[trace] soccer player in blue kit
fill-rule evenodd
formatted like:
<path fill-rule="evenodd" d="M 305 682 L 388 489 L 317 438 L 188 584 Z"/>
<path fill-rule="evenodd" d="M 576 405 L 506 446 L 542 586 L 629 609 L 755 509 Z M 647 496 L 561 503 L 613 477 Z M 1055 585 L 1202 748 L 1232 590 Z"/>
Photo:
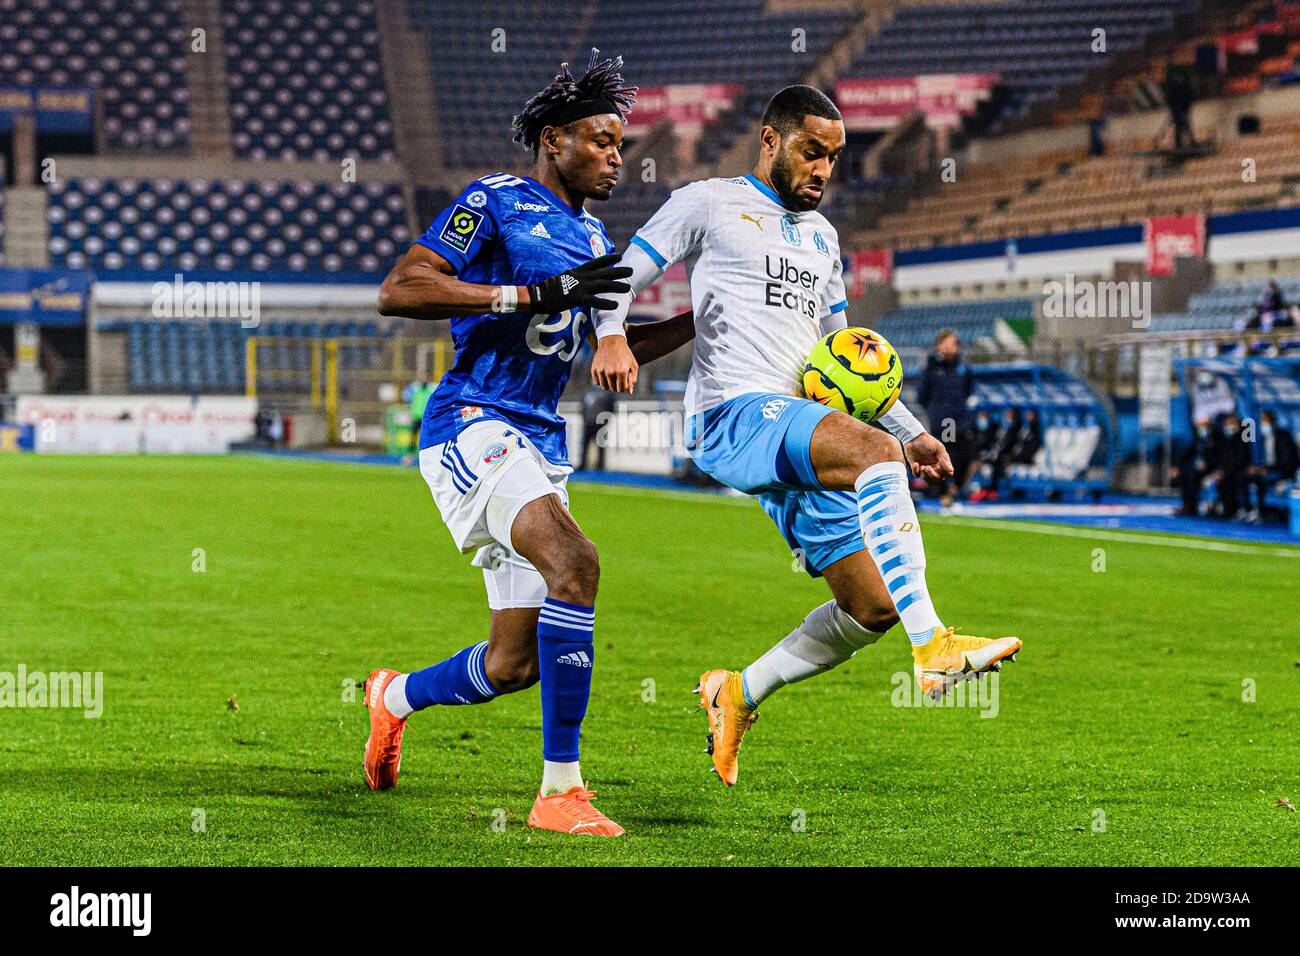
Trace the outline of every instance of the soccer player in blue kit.
<path fill-rule="evenodd" d="M 603 295 L 630 290 L 601 221 L 583 209 L 586 199 L 608 200 L 618 179 L 624 120 L 636 95 L 619 74 L 622 58 L 600 61 L 594 49 L 587 72 L 576 81 L 565 63 L 553 83 L 531 98 L 514 121 L 515 139 L 534 154 L 529 176 L 500 173 L 475 180 L 440 215 L 386 278 L 380 290 L 379 312 L 418 319 L 449 319 L 457 358 L 428 401 L 420 434 L 419 466 L 454 541 L 483 571 L 491 614 L 489 635 L 439 663 L 410 673 L 379 667 L 364 684 L 371 728 L 362 763 L 371 789 L 395 787 L 400 765 L 402 736 L 409 714 L 433 705 L 480 704 L 540 682 L 544 775 L 527 823 L 542 830 L 613 837 L 624 831 L 594 806 L 579 769 L 579 730 L 588 706 L 594 656 L 593 634 L 599 570 L 597 551 L 568 511 L 566 426 L 556 407 L 583 341 L 594 341 L 591 311 L 615 305 Z M 651 361 L 690 339 L 694 332 L 691 314 L 630 329 L 628 343 L 640 362 Z"/>

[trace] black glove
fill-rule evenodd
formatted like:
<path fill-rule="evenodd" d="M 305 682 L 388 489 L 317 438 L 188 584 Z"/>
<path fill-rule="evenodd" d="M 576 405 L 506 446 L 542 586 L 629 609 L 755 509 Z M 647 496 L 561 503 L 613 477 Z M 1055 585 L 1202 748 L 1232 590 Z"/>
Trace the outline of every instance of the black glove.
<path fill-rule="evenodd" d="M 553 314 L 577 307 L 592 309 L 609 310 L 615 309 L 618 303 L 599 295 L 631 292 L 630 285 L 622 280 L 632 276 L 631 267 L 617 267 L 613 264 L 621 257 L 617 254 L 608 254 L 543 280 L 539 284 L 529 287 L 530 304 L 527 310 L 533 314 Z"/>

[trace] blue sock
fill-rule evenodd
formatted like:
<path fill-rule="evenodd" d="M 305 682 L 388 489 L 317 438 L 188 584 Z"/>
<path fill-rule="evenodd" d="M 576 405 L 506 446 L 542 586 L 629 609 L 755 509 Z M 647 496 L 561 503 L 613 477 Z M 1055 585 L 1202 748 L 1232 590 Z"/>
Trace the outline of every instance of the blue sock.
<path fill-rule="evenodd" d="M 579 730 L 588 706 L 594 654 L 593 632 L 594 624 L 594 608 L 570 603 L 547 597 L 542 607 L 538 624 L 539 656 L 544 760 L 555 762 L 573 762 L 579 760 Z"/>
<path fill-rule="evenodd" d="M 754 701 L 749 688 L 747 677 L 748 667 L 741 672 L 742 680 L 742 686 L 743 694 L 746 706 L 752 710 L 756 709 L 757 705 Z"/>
<path fill-rule="evenodd" d="M 408 703 L 416 711 L 435 704 L 445 705 L 476 704 L 492 700 L 498 693 L 488 680 L 484 665 L 487 641 L 466 648 L 442 662 L 407 675 L 405 690 Z"/>

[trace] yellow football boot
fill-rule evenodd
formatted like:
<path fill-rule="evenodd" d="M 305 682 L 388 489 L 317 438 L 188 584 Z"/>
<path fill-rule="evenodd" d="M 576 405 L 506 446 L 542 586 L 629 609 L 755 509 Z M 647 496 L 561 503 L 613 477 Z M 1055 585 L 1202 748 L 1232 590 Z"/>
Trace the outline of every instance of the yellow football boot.
<path fill-rule="evenodd" d="M 956 628 L 939 628 L 935 630 L 928 644 L 912 647 L 915 677 L 922 692 L 936 699 L 943 697 L 955 684 L 987 672 L 999 670 L 1003 661 L 1013 660 L 1022 647 L 1022 641 L 1016 637 L 1006 637 L 991 639 L 956 634 Z"/>
<path fill-rule="evenodd" d="M 738 752 L 746 732 L 759 716 L 745 704 L 741 672 L 717 669 L 704 672 L 695 691 L 699 696 L 699 705 L 707 712 L 710 727 L 708 752 L 712 755 L 713 767 L 726 787 L 734 786 L 738 773 Z"/>

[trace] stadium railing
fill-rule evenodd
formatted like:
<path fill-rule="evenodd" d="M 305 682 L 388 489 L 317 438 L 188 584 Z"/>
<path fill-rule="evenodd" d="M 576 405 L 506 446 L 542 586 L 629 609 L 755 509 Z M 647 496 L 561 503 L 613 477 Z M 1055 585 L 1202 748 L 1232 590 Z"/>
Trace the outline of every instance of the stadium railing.
<path fill-rule="evenodd" d="M 314 338 L 282 336 L 250 336 L 245 343 L 245 395 L 283 413 L 310 412 L 323 415 L 326 443 L 333 445 L 358 443 L 367 432 L 374 440 L 389 408 L 400 403 L 401 390 L 416 377 L 438 382 L 454 361 L 454 349 L 448 338 L 413 338 L 397 335 L 389 337 Z"/>

